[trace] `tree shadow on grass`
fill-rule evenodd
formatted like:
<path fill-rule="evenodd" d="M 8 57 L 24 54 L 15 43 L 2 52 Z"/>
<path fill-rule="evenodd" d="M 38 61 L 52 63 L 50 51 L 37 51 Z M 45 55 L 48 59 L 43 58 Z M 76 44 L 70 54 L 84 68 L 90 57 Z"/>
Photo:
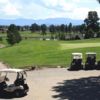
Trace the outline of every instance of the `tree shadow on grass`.
<path fill-rule="evenodd" d="M 60 83 L 58 83 L 58 86 L 53 87 L 53 92 L 54 90 L 57 94 L 58 95 L 53 95 L 53 98 L 55 98 L 59 100 L 100 100 L 100 77 L 90 77 L 86 78 L 76 79 L 70 80 L 66 80 Z"/>

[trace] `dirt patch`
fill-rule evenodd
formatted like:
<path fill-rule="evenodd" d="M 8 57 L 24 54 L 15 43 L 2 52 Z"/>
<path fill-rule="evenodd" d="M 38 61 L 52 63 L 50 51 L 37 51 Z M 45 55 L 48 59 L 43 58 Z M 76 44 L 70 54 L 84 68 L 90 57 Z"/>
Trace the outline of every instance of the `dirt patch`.
<path fill-rule="evenodd" d="M 0 63 L 0 69 L 8 68 L 8 67 L 5 63 L 1 62 Z M 0 44 L 0 48 L 4 48 L 5 46 L 6 45 Z"/>
<path fill-rule="evenodd" d="M 8 68 L 8 66 L 2 62 L 0 62 L 0 69 Z"/>
<path fill-rule="evenodd" d="M 5 46 L 6 45 L 0 44 L 0 48 L 4 48 Z"/>

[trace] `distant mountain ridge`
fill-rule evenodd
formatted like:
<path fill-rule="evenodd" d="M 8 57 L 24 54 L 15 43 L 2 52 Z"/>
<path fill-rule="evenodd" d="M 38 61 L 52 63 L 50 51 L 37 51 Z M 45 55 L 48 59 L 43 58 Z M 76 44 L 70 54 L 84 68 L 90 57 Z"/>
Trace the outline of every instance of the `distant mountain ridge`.
<path fill-rule="evenodd" d="M 31 19 L 0 19 L 0 25 L 8 25 L 12 24 L 21 25 L 30 25 L 34 23 L 36 23 L 40 25 L 43 24 L 49 25 L 53 24 L 57 25 L 64 24 L 69 24 L 70 22 L 74 25 L 79 25 L 83 23 L 83 20 L 77 20 L 65 18 L 50 18 L 46 19 L 41 19 L 37 20 Z"/>

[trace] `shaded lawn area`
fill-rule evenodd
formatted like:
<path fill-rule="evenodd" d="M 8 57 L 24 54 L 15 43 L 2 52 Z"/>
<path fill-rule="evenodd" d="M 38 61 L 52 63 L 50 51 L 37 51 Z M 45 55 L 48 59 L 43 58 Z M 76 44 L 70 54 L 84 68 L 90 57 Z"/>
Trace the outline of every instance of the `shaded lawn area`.
<path fill-rule="evenodd" d="M 52 87 L 52 90 L 56 92 L 57 95 L 53 95 L 52 97 L 58 100 L 100 100 L 100 76 L 96 77 L 92 77 L 84 78 L 77 79 L 67 80 L 62 81 L 64 82 L 59 82 L 57 86 Z"/>

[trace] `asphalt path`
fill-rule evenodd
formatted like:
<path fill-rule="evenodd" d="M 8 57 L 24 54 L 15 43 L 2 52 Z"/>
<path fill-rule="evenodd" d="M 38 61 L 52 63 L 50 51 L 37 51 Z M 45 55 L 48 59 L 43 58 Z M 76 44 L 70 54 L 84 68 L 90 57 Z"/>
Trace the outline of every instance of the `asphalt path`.
<path fill-rule="evenodd" d="M 100 100 L 100 71 L 98 70 L 86 71 L 80 70 L 82 71 L 69 71 L 65 69 L 67 68 L 45 68 L 40 70 L 28 71 L 27 74 L 27 82 L 29 86 L 29 91 L 27 95 L 23 97 L 19 98 L 11 98 L 7 100 Z M 12 73 L 8 75 L 9 80 L 8 84 L 13 83 L 14 79 L 15 81 L 16 74 Z M 5 100 L 8 98 L 4 97 L 6 98 L 0 98 L 0 100 Z"/>

